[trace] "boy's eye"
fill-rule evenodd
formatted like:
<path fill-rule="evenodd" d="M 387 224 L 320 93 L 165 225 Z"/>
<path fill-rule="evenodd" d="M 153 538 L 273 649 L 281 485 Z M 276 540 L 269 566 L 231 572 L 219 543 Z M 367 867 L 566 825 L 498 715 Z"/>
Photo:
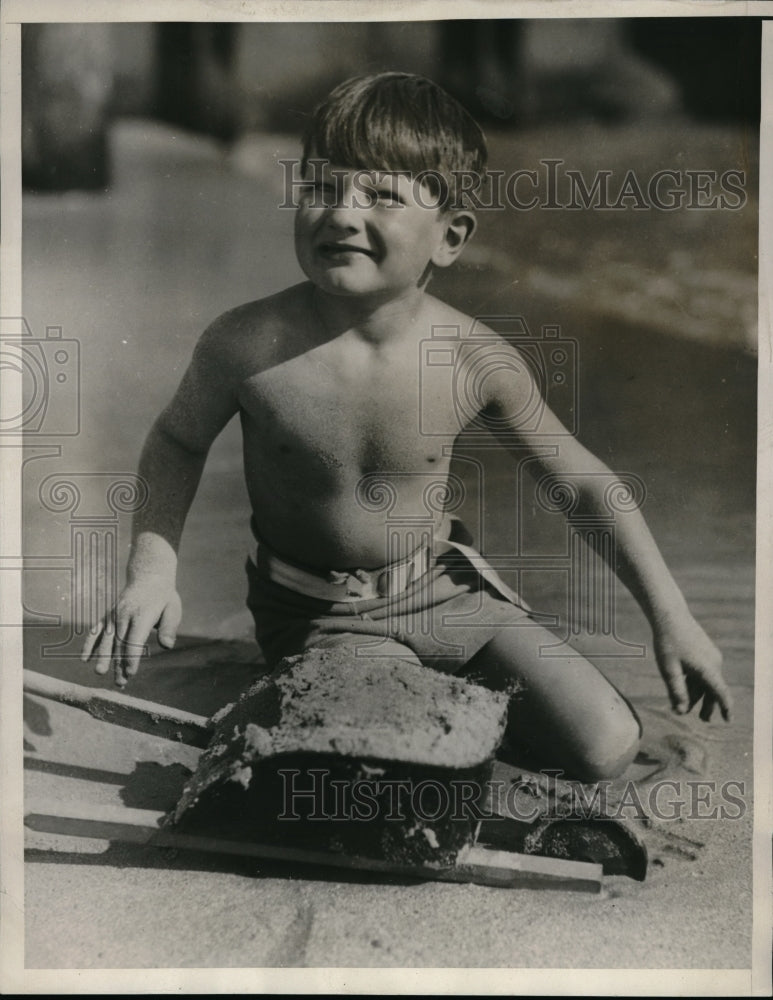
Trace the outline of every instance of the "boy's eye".
<path fill-rule="evenodd" d="M 335 204 L 336 198 L 336 185 L 329 183 L 316 181 L 304 184 L 300 189 L 300 193 L 303 201 L 311 207 L 328 207 Z"/>
<path fill-rule="evenodd" d="M 403 205 L 403 200 L 393 188 L 377 188 L 374 193 L 378 203 L 392 207 Z"/>

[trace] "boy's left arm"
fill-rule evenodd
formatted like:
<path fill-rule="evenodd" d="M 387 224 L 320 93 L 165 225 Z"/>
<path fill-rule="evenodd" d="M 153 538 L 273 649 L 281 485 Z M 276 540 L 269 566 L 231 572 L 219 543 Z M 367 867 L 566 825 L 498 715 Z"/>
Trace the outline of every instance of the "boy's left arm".
<path fill-rule="evenodd" d="M 688 712 L 702 699 L 699 718 L 709 722 L 717 704 L 724 719 L 729 721 L 732 698 L 722 674 L 722 654 L 690 612 L 684 597 L 665 563 L 639 509 L 616 513 L 615 532 L 616 543 L 614 553 L 601 553 L 608 558 L 617 575 L 637 600 L 652 628 L 656 661 L 667 688 L 673 708 L 680 714 Z M 591 513 L 608 513 L 603 497 L 611 471 L 570 437 L 561 447 L 563 461 L 561 470 L 545 469 L 558 477 L 572 465 L 573 481 L 579 480 L 581 508 Z M 596 470 L 608 475 L 582 476 L 591 467 L 590 462 L 596 462 Z"/>
<path fill-rule="evenodd" d="M 688 712 L 702 699 L 700 718 L 708 722 L 718 704 L 724 720 L 729 720 L 732 700 L 722 673 L 722 654 L 691 614 L 684 597 L 668 569 L 640 511 L 635 509 L 616 515 L 616 551 L 605 555 L 619 578 L 633 594 L 648 619 L 653 631 L 656 661 L 667 688 L 673 708 L 680 714 Z M 491 426 L 504 437 L 504 445 L 518 443 L 519 454 L 533 446 L 532 455 L 541 475 L 547 475 L 559 482 L 567 478 L 579 489 L 579 513 L 608 515 L 605 497 L 612 474 L 609 468 L 573 438 L 545 404 L 537 432 L 520 427 L 518 417 L 507 416 L 527 412 L 523 400 L 533 399 L 537 390 L 527 364 L 520 362 L 521 375 L 513 375 L 513 367 L 486 379 L 486 410 L 496 418 Z M 546 437 L 560 443 L 556 455 L 546 455 L 544 447 Z"/>

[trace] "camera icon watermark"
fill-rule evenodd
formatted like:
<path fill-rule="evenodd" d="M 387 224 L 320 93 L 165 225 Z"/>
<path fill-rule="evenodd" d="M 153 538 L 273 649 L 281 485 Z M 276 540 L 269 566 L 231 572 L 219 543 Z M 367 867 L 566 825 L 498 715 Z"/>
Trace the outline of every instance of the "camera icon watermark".
<path fill-rule="evenodd" d="M 447 436 L 463 426 L 474 436 L 478 434 L 486 438 L 493 432 L 503 444 L 523 433 L 539 435 L 546 406 L 561 416 L 565 434 L 576 435 L 578 427 L 578 345 L 576 340 L 562 336 L 559 325 L 542 325 L 539 334 L 532 334 L 522 316 L 489 316 L 475 319 L 468 335 L 463 338 L 460 326 L 433 326 L 431 336 L 421 341 L 419 362 L 420 388 L 419 419 L 420 433 L 429 436 Z M 491 412 L 487 407 L 487 380 L 510 374 L 523 390 L 513 394 L 508 411 Z M 450 428 L 446 408 L 440 403 L 451 395 L 458 427 Z"/>
<path fill-rule="evenodd" d="M 8 382 L 0 398 L 0 435 L 34 434 L 40 436 L 74 436 L 80 433 L 80 345 L 77 339 L 63 337 L 61 326 L 47 326 L 44 338 L 35 338 L 25 318 L 0 317 L 0 367 L 5 379 L 20 379 L 21 397 L 7 390 Z"/>
<path fill-rule="evenodd" d="M 35 655 L 40 658 L 79 658 L 85 636 L 91 625 L 103 618 L 114 605 L 119 591 L 119 566 L 122 547 L 123 517 L 135 514 L 146 505 L 149 494 L 148 484 L 135 473 L 70 471 L 46 475 L 37 486 L 37 499 L 41 509 L 51 515 L 60 525 L 64 517 L 67 530 L 57 553 L 48 548 L 39 554 L 25 553 L 0 559 L 0 570 L 23 573 L 23 625 L 54 630 L 49 642 L 42 639 Z M 46 603 L 43 611 L 33 608 L 35 594 L 44 596 Z"/>

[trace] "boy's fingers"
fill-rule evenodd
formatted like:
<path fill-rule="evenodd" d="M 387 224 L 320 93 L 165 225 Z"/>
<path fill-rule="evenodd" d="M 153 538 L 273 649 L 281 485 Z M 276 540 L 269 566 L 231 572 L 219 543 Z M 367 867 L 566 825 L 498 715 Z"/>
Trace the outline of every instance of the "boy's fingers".
<path fill-rule="evenodd" d="M 96 646 L 95 655 L 94 669 L 97 674 L 103 675 L 108 673 L 113 656 L 113 649 L 115 634 L 115 626 L 112 618 L 106 620 L 101 635 Z"/>
<path fill-rule="evenodd" d="M 732 696 L 728 687 L 724 680 L 721 677 L 714 685 L 714 692 L 715 698 L 719 705 L 722 716 L 725 721 L 729 721 L 733 704 Z"/>
<path fill-rule="evenodd" d="M 126 648 L 126 640 L 130 627 L 131 620 L 122 615 L 116 619 L 115 630 L 115 637 L 113 661 L 114 675 L 114 682 L 117 686 L 122 687 L 128 682 L 125 676 L 124 663 Z"/>
<path fill-rule="evenodd" d="M 143 625 L 139 622 L 133 622 L 122 645 L 121 654 L 121 666 L 128 683 L 128 678 L 136 675 L 139 667 L 139 661 L 145 650 L 145 641 L 149 632 L 149 625 Z"/>
<path fill-rule="evenodd" d="M 103 626 L 101 622 L 91 627 L 86 637 L 81 654 L 81 662 L 87 662 L 91 655 L 95 645 L 102 631 Z"/>
<path fill-rule="evenodd" d="M 671 699 L 673 708 L 681 715 L 689 710 L 690 704 L 685 676 L 682 670 L 680 659 L 673 657 L 669 657 L 664 660 L 661 668 Z"/>
<path fill-rule="evenodd" d="M 160 644 L 167 648 L 173 648 L 176 639 L 176 635 L 181 619 L 181 605 L 179 598 L 175 597 L 165 607 L 158 624 L 158 637 Z"/>

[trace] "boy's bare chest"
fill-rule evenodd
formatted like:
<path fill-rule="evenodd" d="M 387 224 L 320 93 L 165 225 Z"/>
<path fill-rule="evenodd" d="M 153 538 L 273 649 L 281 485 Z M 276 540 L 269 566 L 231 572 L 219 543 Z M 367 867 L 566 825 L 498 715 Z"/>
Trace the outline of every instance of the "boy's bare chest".
<path fill-rule="evenodd" d="M 367 364 L 356 358 L 351 361 L 337 353 L 320 351 L 300 356 L 244 381 L 240 398 L 245 422 L 257 445 L 282 455 L 308 458 L 333 456 L 342 466 L 395 471 L 438 459 L 443 445 L 454 439 L 460 427 L 450 394 L 427 393 L 418 357 L 370 360 Z M 426 426 L 431 425 L 435 433 L 428 436 Z"/>

